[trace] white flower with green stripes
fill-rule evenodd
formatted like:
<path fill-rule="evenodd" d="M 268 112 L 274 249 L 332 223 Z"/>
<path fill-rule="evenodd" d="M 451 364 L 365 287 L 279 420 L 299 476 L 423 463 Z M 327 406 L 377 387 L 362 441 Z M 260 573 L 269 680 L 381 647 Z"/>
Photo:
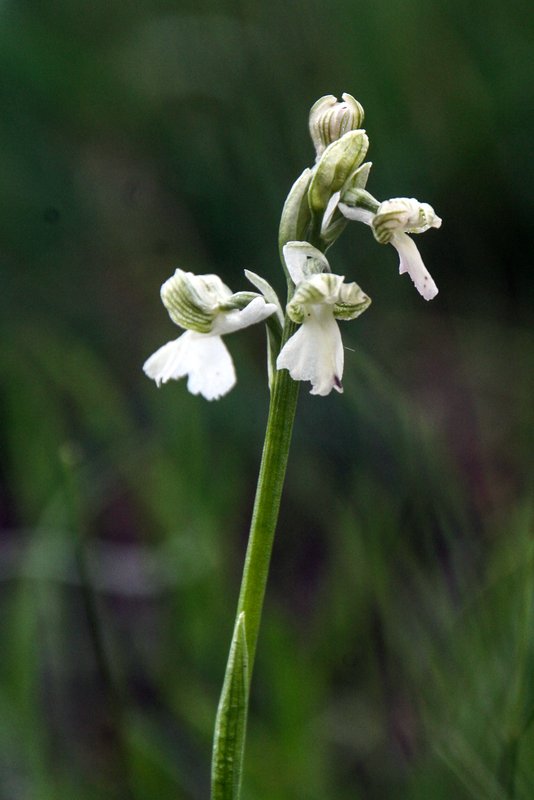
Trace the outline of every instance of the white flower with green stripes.
<path fill-rule="evenodd" d="M 278 310 L 276 304 L 265 302 L 264 298 L 253 292 L 232 293 L 217 275 L 197 275 L 177 269 L 174 275 L 161 286 L 161 298 L 173 322 L 186 330 L 182 335 L 158 349 L 143 365 L 144 372 L 159 385 L 170 380 L 188 376 L 187 388 L 194 395 L 200 394 L 208 400 L 218 399 L 232 389 L 236 382 L 235 370 L 231 356 L 223 341 L 222 336 L 262 321 Z"/>
<path fill-rule="evenodd" d="M 337 321 L 356 319 L 372 302 L 356 283 L 344 283 L 344 276 L 332 274 L 327 260 L 324 254 L 306 242 L 289 242 L 283 249 L 284 258 L 290 275 L 295 285 L 295 291 L 286 308 L 288 316 L 300 326 L 283 347 L 277 359 L 277 369 L 287 369 L 294 380 L 311 381 L 311 394 L 326 395 L 334 389 L 339 392 L 343 392 L 342 383 L 344 356 L 342 340 Z"/>
<path fill-rule="evenodd" d="M 420 202 L 413 198 L 395 198 L 378 203 L 367 192 L 359 191 L 354 194 L 363 205 L 350 205 L 344 202 L 339 202 L 339 208 L 346 218 L 363 222 L 371 227 L 376 240 L 382 244 L 391 243 L 399 253 L 399 274 L 408 273 L 420 294 L 428 301 L 438 294 L 438 288 L 424 264 L 416 244 L 408 234 L 420 234 L 432 227 L 439 228 L 442 222 L 429 204 Z M 369 210 L 372 205 L 376 206 L 375 210 Z"/>

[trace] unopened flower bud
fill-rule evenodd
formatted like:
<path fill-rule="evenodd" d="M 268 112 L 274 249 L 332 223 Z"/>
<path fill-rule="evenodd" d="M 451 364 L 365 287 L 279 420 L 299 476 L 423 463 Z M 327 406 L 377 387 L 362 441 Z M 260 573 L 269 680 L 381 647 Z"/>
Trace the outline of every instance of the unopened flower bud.
<path fill-rule="evenodd" d="M 364 109 L 355 98 L 345 92 L 342 96 L 342 102 L 332 95 L 328 95 L 321 98 L 314 104 L 310 112 L 309 121 L 310 134 L 316 150 L 317 158 L 321 156 L 328 145 L 337 140 L 350 131 L 360 129 L 364 118 Z"/>
<path fill-rule="evenodd" d="M 369 145 L 368 138 L 364 130 L 357 129 L 349 132 L 339 139 L 331 143 L 323 153 L 315 168 L 308 192 L 308 203 L 313 216 L 322 219 L 331 197 L 342 189 L 347 180 L 363 162 Z"/>

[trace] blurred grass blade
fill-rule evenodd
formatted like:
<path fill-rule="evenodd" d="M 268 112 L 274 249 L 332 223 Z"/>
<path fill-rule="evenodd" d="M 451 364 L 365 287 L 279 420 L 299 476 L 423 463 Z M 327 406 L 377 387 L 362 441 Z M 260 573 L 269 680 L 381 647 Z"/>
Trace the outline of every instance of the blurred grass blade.
<path fill-rule="evenodd" d="M 463 785 L 473 800 L 510 800 L 508 796 L 495 777 L 461 734 L 449 731 L 447 735 L 447 741 L 436 748 L 436 752 L 443 760 Z"/>
<path fill-rule="evenodd" d="M 216 718 L 212 766 L 212 777 L 211 800 L 239 800 L 240 795 L 248 703 L 248 657 L 246 641 L 244 611 L 237 618 L 232 641 L 227 668 Z"/>

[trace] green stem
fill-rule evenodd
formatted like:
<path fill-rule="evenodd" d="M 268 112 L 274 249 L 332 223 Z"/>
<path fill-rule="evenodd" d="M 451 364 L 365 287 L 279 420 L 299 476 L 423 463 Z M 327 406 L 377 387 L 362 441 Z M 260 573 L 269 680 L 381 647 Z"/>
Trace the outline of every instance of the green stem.
<path fill-rule="evenodd" d="M 279 511 L 288 458 L 299 387 L 298 382 L 292 380 L 287 370 L 276 371 L 274 378 L 264 446 L 258 480 L 237 613 L 244 612 L 248 658 L 248 673 L 250 681 L 256 648 L 273 542 Z M 282 346 L 297 328 L 291 321 L 287 320 L 282 339 Z"/>
<path fill-rule="evenodd" d="M 249 691 L 273 544 L 287 464 L 298 395 L 299 384 L 291 379 L 286 369 L 274 373 L 266 433 L 259 475 L 233 635 L 215 726 L 212 772 L 211 800 L 239 800 L 247 721 Z M 282 337 L 282 346 L 295 331 L 296 327 L 287 317 Z"/>

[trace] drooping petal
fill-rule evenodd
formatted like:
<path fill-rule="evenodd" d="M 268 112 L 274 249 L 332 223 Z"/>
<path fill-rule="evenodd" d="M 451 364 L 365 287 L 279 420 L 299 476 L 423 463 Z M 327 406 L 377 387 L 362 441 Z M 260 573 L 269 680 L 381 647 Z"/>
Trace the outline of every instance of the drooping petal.
<path fill-rule="evenodd" d="M 249 304 L 242 309 L 234 309 L 230 311 L 219 313 L 215 319 L 210 333 L 220 336 L 231 333 L 262 321 L 277 311 L 277 306 L 272 303 L 266 303 L 263 297 L 257 296 Z"/>
<path fill-rule="evenodd" d="M 341 381 L 343 372 L 344 356 L 341 335 L 330 306 L 324 305 L 309 306 L 309 314 L 294 335 L 286 342 L 277 359 L 277 369 L 288 369 L 293 380 L 310 381 L 312 385 L 311 394 L 326 396 L 334 389 L 339 392 L 343 391 Z"/>
<path fill-rule="evenodd" d="M 168 343 L 159 349 L 145 362 L 143 369 L 146 375 L 155 380 L 158 386 L 172 379 L 179 379 L 188 375 L 188 390 L 193 394 L 201 394 L 208 400 L 217 399 L 227 393 L 235 385 L 236 379 L 233 363 L 228 350 L 219 336 L 201 334 L 191 331 L 187 331 L 177 339 Z"/>
<path fill-rule="evenodd" d="M 399 232 L 393 235 L 390 241 L 393 246 L 397 249 L 400 258 L 399 271 L 400 274 L 407 272 L 410 276 L 419 293 L 427 300 L 433 299 L 438 294 L 438 289 L 430 274 L 426 268 L 416 245 L 412 238 L 405 233 Z"/>

